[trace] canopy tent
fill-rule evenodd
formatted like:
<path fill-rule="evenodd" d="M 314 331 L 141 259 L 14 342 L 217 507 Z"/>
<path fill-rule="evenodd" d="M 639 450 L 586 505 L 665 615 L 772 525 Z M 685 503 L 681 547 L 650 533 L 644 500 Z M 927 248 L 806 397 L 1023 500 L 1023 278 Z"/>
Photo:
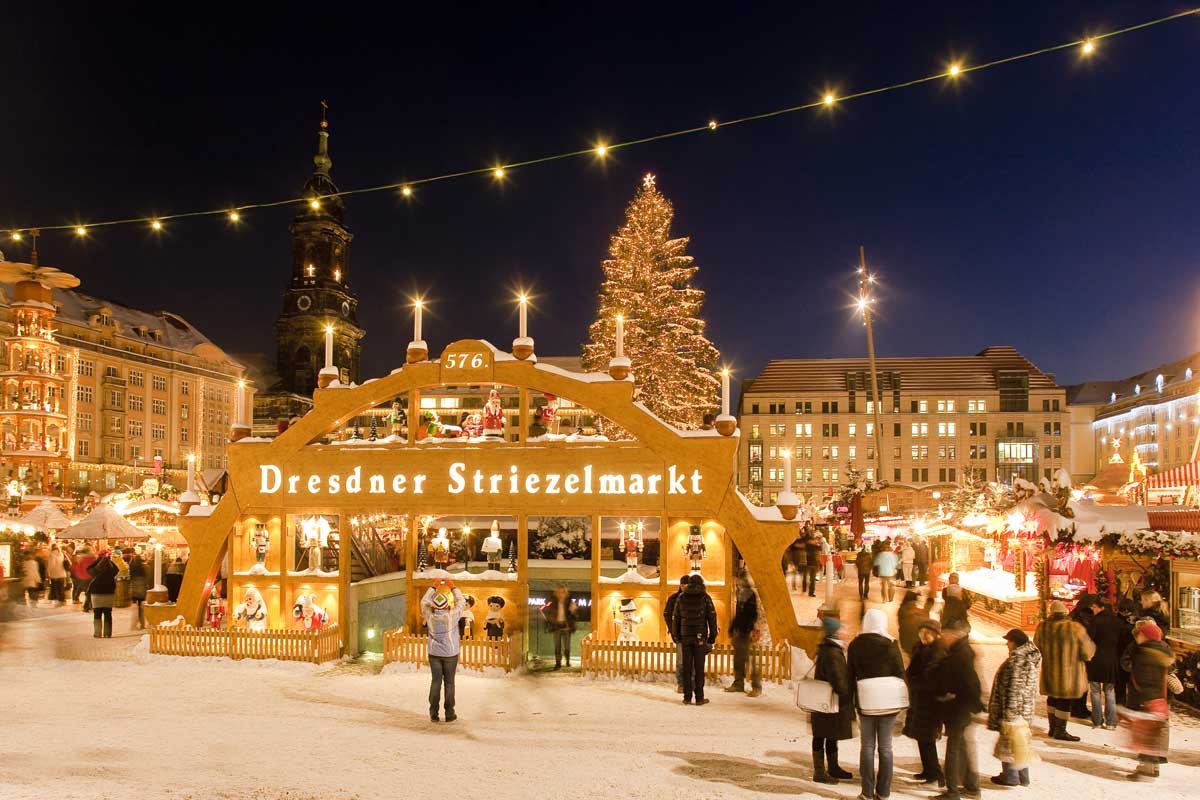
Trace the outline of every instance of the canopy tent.
<path fill-rule="evenodd" d="M 1184 488 L 1200 485 L 1200 462 L 1194 462 L 1180 466 L 1149 476 L 1148 485 L 1150 489 L 1163 489 Z"/>
<path fill-rule="evenodd" d="M 39 503 L 36 507 L 20 518 L 19 522 L 33 527 L 40 531 L 61 530 L 70 527 L 70 520 L 54 503 L 47 499 Z"/>
<path fill-rule="evenodd" d="M 147 539 L 150 534 L 127 521 L 111 504 L 101 503 L 89 514 L 63 533 L 63 538 L 72 539 Z"/>

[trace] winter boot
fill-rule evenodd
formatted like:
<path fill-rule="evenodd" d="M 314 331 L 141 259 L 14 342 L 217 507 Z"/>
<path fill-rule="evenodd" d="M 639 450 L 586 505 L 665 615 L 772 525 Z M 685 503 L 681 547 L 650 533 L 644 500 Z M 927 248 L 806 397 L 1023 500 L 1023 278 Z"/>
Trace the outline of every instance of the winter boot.
<path fill-rule="evenodd" d="M 838 779 L 827 772 L 825 766 L 825 754 L 823 749 L 819 750 L 813 749 L 813 755 L 814 773 L 813 778 L 814 782 L 824 784 L 834 785 L 838 784 Z"/>
<path fill-rule="evenodd" d="M 1058 718 L 1058 732 L 1053 738 L 1060 741 L 1077 742 L 1082 739 L 1067 732 L 1067 719 L 1063 718 Z"/>
<path fill-rule="evenodd" d="M 100 618 L 94 618 L 93 622 L 94 626 L 94 638 L 102 638 L 103 631 L 102 628 L 102 622 Z"/>
<path fill-rule="evenodd" d="M 738 682 L 734 682 L 729 686 L 724 688 L 723 691 L 727 693 L 737 693 L 744 692 L 744 685 Z"/>
<path fill-rule="evenodd" d="M 828 764 L 828 770 L 829 775 L 840 780 L 849 780 L 853 778 L 852 773 L 841 768 L 839 764 L 835 762 Z"/>
<path fill-rule="evenodd" d="M 754 687 L 746 693 L 748 697 L 759 697 L 762 693 L 761 687 Z"/>

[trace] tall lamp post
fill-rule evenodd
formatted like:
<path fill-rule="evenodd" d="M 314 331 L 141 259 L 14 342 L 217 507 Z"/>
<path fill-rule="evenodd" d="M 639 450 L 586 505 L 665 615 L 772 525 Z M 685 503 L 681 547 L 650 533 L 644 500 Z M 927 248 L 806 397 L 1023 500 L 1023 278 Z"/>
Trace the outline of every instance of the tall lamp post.
<path fill-rule="evenodd" d="M 874 436 L 877 472 L 875 479 L 880 481 L 884 480 L 884 462 L 882 438 L 883 433 L 880 415 L 882 400 L 879 393 L 872 325 L 871 308 L 873 300 L 869 292 L 869 285 L 874 282 L 874 276 L 867 272 L 865 260 L 865 248 L 860 245 L 859 286 L 859 294 L 857 305 L 862 314 L 866 333 L 871 395 L 873 402 Z"/>

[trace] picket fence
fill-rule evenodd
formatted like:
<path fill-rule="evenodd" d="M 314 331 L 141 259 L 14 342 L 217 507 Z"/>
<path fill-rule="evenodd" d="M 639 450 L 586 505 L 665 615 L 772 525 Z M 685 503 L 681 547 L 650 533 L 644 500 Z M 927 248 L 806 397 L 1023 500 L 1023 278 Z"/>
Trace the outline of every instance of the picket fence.
<path fill-rule="evenodd" d="M 240 629 L 221 629 L 197 628 L 181 625 L 158 625 L 150 629 L 150 652 L 163 655 L 190 656 L 221 656 L 236 659 L 272 659 L 318 663 L 338 659 L 341 655 L 341 632 L 335 624 L 319 631 L 281 630 L 252 631 Z"/>
<path fill-rule="evenodd" d="M 458 664 L 465 669 L 478 670 L 497 668 L 509 672 L 520 667 L 524 662 L 524 636 L 520 632 L 498 639 L 463 639 Z M 384 664 L 397 662 L 425 664 L 428 659 L 426 635 L 408 633 L 402 627 L 384 632 Z"/>
<path fill-rule="evenodd" d="M 581 661 L 583 674 L 604 677 L 630 677 L 639 678 L 649 675 L 673 675 L 676 670 L 676 648 L 674 642 L 620 642 L 609 640 L 600 640 L 589 634 L 581 643 Z M 757 662 L 762 681 L 783 683 L 790 679 L 791 661 L 790 651 L 786 642 L 769 648 L 751 647 L 750 658 Z M 707 679 L 714 680 L 719 676 L 733 675 L 734 651 L 731 644 L 716 644 L 706 658 L 705 671 Z"/>

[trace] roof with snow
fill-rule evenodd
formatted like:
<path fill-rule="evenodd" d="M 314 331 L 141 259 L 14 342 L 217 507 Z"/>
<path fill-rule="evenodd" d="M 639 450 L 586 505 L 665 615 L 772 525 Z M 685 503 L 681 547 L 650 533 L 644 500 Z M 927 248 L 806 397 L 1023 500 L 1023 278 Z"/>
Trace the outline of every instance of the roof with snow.
<path fill-rule="evenodd" d="M 1029 389 L 1053 389 L 1057 386 L 1052 375 L 1043 372 L 1011 346 L 991 346 L 972 356 L 955 356 L 876 358 L 877 372 L 895 374 L 891 385 L 909 390 L 953 391 L 958 390 L 996 390 L 998 372 L 1020 372 L 1029 374 Z M 761 373 L 747 384 L 744 391 L 748 394 L 806 391 L 845 391 L 852 376 L 869 369 L 868 358 L 831 358 L 827 359 L 772 359 Z"/>
<path fill-rule="evenodd" d="M 114 338 L 132 340 L 198 356 L 210 360 L 237 363 L 188 321 L 177 314 L 166 311 L 147 312 L 72 290 L 54 289 L 53 300 L 57 308 L 56 318 L 83 327 L 92 327 L 96 319 L 103 313 L 111 319 L 114 329 Z"/>
<path fill-rule="evenodd" d="M 1135 396 L 1135 387 L 1140 386 L 1143 394 L 1155 389 L 1158 376 L 1162 375 L 1164 387 L 1192 380 L 1194 373 L 1200 370 L 1200 352 L 1196 352 L 1176 360 L 1158 365 L 1150 369 L 1123 379 L 1094 381 L 1085 382 L 1067 387 L 1069 403 L 1073 405 L 1108 405 L 1114 393 L 1118 401 Z"/>

